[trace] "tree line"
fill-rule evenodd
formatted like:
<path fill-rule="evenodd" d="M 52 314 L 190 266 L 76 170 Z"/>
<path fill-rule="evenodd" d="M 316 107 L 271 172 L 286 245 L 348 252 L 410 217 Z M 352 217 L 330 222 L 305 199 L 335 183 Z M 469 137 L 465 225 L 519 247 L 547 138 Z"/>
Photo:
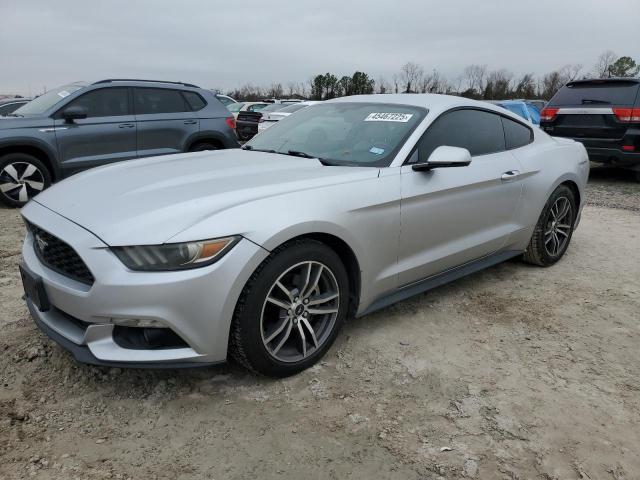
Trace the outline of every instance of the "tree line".
<path fill-rule="evenodd" d="M 456 78 L 449 78 L 435 69 L 428 71 L 422 66 L 413 62 L 406 62 L 392 78 L 378 77 L 375 81 L 368 73 L 357 71 L 350 76 L 346 75 L 339 76 L 329 72 L 315 75 L 306 82 L 290 82 L 284 86 L 280 83 L 273 83 L 267 87 L 246 84 L 227 93 L 240 101 L 256 101 L 268 98 L 300 98 L 318 100 L 324 100 L 344 96 L 377 93 L 435 93 L 456 95 L 483 100 L 496 100 L 513 98 L 542 99 L 548 100 L 565 84 L 576 79 L 589 78 L 634 77 L 640 73 L 640 67 L 633 58 L 626 56 L 618 57 L 613 51 L 605 51 L 598 58 L 595 64 L 589 71 L 580 64 L 568 64 L 545 74 L 538 76 L 528 72 L 518 76 L 506 69 L 490 70 L 487 65 L 468 65 Z"/>

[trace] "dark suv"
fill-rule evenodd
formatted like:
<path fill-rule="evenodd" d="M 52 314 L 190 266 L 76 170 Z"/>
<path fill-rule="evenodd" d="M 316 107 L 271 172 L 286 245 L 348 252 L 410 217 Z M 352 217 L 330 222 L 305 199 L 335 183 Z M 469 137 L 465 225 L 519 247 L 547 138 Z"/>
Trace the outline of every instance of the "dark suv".
<path fill-rule="evenodd" d="M 636 177 L 640 180 L 640 79 L 621 78 L 619 79 L 597 79 L 573 81 L 561 88 L 541 112 L 541 128 L 552 136 L 569 137 L 584 144 L 589 154 L 590 160 L 599 163 L 628 168 L 635 172 Z"/>
<path fill-rule="evenodd" d="M 235 121 L 232 115 L 216 98 L 212 92 L 187 83 L 110 79 L 91 84 L 75 83 L 52 90 L 36 98 L 0 121 L 0 200 L 11 206 L 20 206 L 53 182 L 85 169 L 117 161 L 175 153 L 239 147 L 235 133 Z"/>

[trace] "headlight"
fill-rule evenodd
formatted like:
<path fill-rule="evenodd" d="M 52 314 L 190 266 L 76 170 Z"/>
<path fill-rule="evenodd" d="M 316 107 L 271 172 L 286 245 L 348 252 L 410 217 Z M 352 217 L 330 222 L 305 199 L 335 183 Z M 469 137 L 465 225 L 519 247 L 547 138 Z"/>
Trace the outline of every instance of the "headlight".
<path fill-rule="evenodd" d="M 218 260 L 238 242 L 241 237 L 235 236 L 218 239 L 170 244 L 138 246 L 112 247 L 111 249 L 122 262 L 130 269 L 141 271 L 158 271 L 177 270 L 193 268 L 209 265 Z"/>

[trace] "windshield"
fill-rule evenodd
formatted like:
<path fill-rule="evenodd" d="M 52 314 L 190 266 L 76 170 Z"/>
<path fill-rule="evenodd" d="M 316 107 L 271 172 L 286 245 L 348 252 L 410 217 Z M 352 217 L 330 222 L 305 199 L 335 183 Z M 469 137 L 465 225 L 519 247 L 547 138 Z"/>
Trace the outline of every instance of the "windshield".
<path fill-rule="evenodd" d="M 639 89 L 640 82 L 632 81 L 616 81 L 598 80 L 600 81 L 581 82 L 571 83 L 559 90 L 549 102 L 549 106 L 614 106 L 618 105 L 625 106 L 633 106 Z"/>
<path fill-rule="evenodd" d="M 285 154 L 295 152 L 322 159 L 326 164 L 357 166 L 388 166 L 411 133 L 427 113 L 426 109 L 414 106 L 376 103 L 348 103 L 344 102 L 314 105 L 282 120 L 269 129 L 262 132 L 244 146 L 249 149 L 272 151 Z"/>
<path fill-rule="evenodd" d="M 279 112 L 284 113 L 293 113 L 304 108 L 308 107 L 310 105 L 302 104 L 293 104 L 281 109 Z"/>
<path fill-rule="evenodd" d="M 230 112 L 235 113 L 239 112 L 240 110 L 244 105 L 244 103 L 242 102 L 235 102 L 237 103 L 233 103 L 227 106 L 227 108 Z"/>
<path fill-rule="evenodd" d="M 273 103 L 275 104 L 270 104 L 261 109 L 260 111 L 263 112 L 277 111 L 283 109 L 286 105 L 281 104 L 277 104 Z"/>
<path fill-rule="evenodd" d="M 44 94 L 34 99 L 15 111 L 14 115 L 22 116 L 31 115 L 41 115 L 68 96 L 84 87 L 84 85 L 78 84 L 71 84 L 51 90 Z"/>

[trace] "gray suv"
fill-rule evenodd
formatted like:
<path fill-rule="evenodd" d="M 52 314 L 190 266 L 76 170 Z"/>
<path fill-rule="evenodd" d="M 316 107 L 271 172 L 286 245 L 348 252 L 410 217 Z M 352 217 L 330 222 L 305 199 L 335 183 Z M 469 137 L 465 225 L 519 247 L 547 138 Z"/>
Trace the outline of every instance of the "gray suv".
<path fill-rule="evenodd" d="M 21 206 L 52 183 L 82 170 L 117 161 L 176 153 L 239 147 L 235 133 L 235 121 L 232 114 L 216 98 L 212 92 L 187 83 L 116 79 L 108 79 L 91 84 L 75 83 L 54 89 L 36 98 L 0 121 L 0 200 L 10 206 Z"/>

